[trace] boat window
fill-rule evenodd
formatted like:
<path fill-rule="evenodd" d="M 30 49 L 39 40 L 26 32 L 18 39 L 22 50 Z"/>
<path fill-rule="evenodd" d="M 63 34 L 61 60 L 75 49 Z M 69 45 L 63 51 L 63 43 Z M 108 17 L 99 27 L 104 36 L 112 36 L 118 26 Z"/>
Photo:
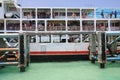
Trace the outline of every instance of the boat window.
<path fill-rule="evenodd" d="M 105 19 L 112 18 L 120 18 L 120 15 L 119 17 L 120 14 L 117 14 L 120 12 L 120 10 L 118 9 L 105 9 L 99 8 L 97 9 L 96 10 L 96 18 L 107 18 Z"/>
<path fill-rule="evenodd" d="M 53 13 L 52 17 L 55 18 L 65 18 L 66 15 L 65 10 L 66 9 L 62 9 L 58 8 L 59 9 L 55 9 L 51 10 L 54 12 L 51 13 Z"/>
<path fill-rule="evenodd" d="M 15 31 L 16 30 L 20 30 L 20 21 L 18 20 L 7 20 L 6 23 L 7 23 L 6 26 L 7 30 Z"/>
<path fill-rule="evenodd" d="M 42 43 L 50 43 L 51 41 L 51 36 L 49 35 L 39 35 L 39 42 Z"/>
<path fill-rule="evenodd" d="M 86 20 L 87 21 L 82 21 L 82 29 L 85 31 L 94 31 L 94 21 L 90 21 Z"/>
<path fill-rule="evenodd" d="M 22 10 L 23 14 L 22 17 L 24 18 L 31 19 L 36 17 L 35 13 L 36 15 L 36 13 L 34 8 L 23 8 Z"/>
<path fill-rule="evenodd" d="M 45 22 L 40 20 L 39 22 L 38 20 L 37 27 L 38 31 L 44 31 L 45 29 Z"/>
<path fill-rule="evenodd" d="M 53 41 L 53 43 L 65 43 L 66 41 L 66 35 L 53 35 L 53 39 L 52 37 Z"/>
<path fill-rule="evenodd" d="M 62 31 L 66 30 L 65 21 L 63 20 L 64 21 L 60 20 L 61 21 L 55 20 L 57 21 L 48 21 L 47 24 L 47 31 Z"/>
<path fill-rule="evenodd" d="M 49 9 L 38 9 L 37 12 L 37 18 L 50 18 L 51 16 L 51 10 Z"/>
<path fill-rule="evenodd" d="M 60 38 L 60 42 L 62 43 L 66 43 L 66 35 L 61 35 Z"/>
<path fill-rule="evenodd" d="M 119 31 L 120 29 L 120 21 L 118 20 L 111 20 L 110 23 L 110 27 L 111 31 Z"/>
<path fill-rule="evenodd" d="M 108 22 L 109 21 L 105 20 L 100 21 L 102 20 L 97 20 L 96 23 L 96 30 L 99 31 L 107 31 L 108 29 Z"/>
<path fill-rule="evenodd" d="M 73 43 L 79 43 L 80 41 L 80 35 L 78 34 L 69 34 L 68 37 L 68 42 Z"/>
<path fill-rule="evenodd" d="M 67 29 L 69 30 L 67 31 L 80 31 L 80 21 L 78 20 L 69 20 L 67 25 L 68 25 Z"/>
<path fill-rule="evenodd" d="M 73 19 L 77 18 L 80 18 L 80 9 L 68 9 L 67 12 L 67 18 L 75 18 Z"/>
<path fill-rule="evenodd" d="M 31 35 L 30 38 L 30 43 L 35 43 L 36 41 L 36 36 L 35 35 Z"/>
<path fill-rule="evenodd" d="M 35 31 L 35 30 L 36 26 L 35 28 L 36 24 L 36 21 L 34 20 L 25 20 L 23 21 L 22 22 L 22 29 L 26 31 Z"/>
<path fill-rule="evenodd" d="M 94 9 L 82 9 L 82 18 L 94 18 Z"/>
<path fill-rule="evenodd" d="M 60 35 L 53 35 L 53 43 L 60 43 Z"/>

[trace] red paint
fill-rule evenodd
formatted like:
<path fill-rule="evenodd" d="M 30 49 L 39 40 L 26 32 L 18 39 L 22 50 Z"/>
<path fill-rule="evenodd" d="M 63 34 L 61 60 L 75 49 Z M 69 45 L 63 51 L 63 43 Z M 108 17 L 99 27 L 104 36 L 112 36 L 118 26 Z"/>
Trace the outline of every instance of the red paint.
<path fill-rule="evenodd" d="M 88 51 L 50 51 L 44 52 L 40 52 L 34 51 L 36 52 L 30 52 L 30 55 L 88 55 Z"/>
<path fill-rule="evenodd" d="M 30 55 L 88 55 L 89 51 L 50 51 L 42 52 L 32 51 L 31 50 Z M 120 52 L 120 50 L 117 50 L 117 52 Z M 108 50 L 106 53 L 109 54 Z M 95 52 L 98 53 L 98 51 Z"/>

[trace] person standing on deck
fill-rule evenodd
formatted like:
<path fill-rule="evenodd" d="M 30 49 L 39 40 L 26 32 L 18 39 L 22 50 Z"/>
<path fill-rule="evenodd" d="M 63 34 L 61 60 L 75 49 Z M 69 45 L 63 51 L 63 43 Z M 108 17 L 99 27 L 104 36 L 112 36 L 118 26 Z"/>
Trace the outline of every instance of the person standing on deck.
<path fill-rule="evenodd" d="M 104 17 L 104 11 L 102 9 L 101 16 L 103 19 Z"/>
<path fill-rule="evenodd" d="M 115 9 L 114 15 L 116 19 L 117 17 L 117 11 Z"/>
<path fill-rule="evenodd" d="M 110 14 L 110 18 L 112 18 L 113 12 L 113 10 Z"/>

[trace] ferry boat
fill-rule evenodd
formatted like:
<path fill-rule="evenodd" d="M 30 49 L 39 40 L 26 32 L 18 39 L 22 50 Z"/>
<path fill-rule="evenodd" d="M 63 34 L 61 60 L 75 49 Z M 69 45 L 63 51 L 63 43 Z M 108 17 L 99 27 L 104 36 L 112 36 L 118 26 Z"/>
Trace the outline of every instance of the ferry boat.
<path fill-rule="evenodd" d="M 31 33 L 30 38 L 30 55 L 88 55 L 89 37 L 89 32 L 100 31 L 120 31 L 120 8 L 107 8 L 87 7 L 21 7 L 23 6 L 17 4 L 17 0 L 0 0 L 0 33 Z M 80 32 L 85 32 L 84 34 L 80 34 Z"/>

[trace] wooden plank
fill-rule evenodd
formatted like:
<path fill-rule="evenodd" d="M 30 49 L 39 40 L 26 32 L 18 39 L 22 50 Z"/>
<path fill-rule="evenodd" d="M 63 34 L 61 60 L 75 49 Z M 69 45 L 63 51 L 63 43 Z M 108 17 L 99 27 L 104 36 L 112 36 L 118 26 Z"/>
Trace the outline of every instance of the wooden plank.
<path fill-rule="evenodd" d="M 14 51 L 18 50 L 18 48 L 0 48 L 0 51 Z"/>

